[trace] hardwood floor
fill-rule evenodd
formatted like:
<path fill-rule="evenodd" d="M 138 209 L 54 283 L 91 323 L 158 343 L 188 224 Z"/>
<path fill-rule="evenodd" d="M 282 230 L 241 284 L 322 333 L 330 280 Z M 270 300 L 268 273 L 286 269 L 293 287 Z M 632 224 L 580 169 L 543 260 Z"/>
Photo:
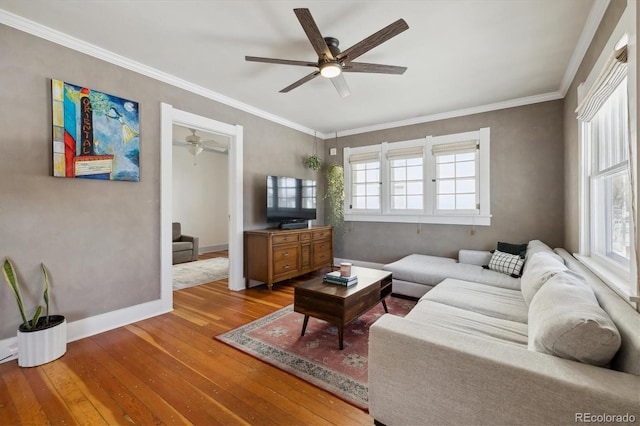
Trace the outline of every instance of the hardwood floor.
<path fill-rule="evenodd" d="M 173 312 L 70 343 L 66 354 L 60 359 L 40 367 L 20 368 L 15 360 L 0 365 L 0 425 L 196 424 L 203 425 L 253 424 L 258 425 L 306 425 L 310 424 L 371 425 L 374 421 L 367 413 L 312 385 L 215 340 L 214 336 L 261 317 L 293 302 L 294 279 L 276 286 L 271 294 L 264 286 L 239 292 L 228 291 L 226 279 L 174 292 L 174 308 Z"/>

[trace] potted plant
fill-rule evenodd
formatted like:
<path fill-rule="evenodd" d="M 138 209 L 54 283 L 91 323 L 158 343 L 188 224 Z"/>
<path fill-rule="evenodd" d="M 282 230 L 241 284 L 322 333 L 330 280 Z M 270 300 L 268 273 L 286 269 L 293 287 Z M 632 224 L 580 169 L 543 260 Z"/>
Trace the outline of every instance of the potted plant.
<path fill-rule="evenodd" d="M 317 171 L 321 168 L 322 163 L 322 159 L 318 156 L 315 153 L 304 160 L 304 162 L 305 166 L 312 170 Z"/>
<path fill-rule="evenodd" d="M 23 323 L 19 326 L 17 334 L 18 348 L 18 364 L 22 367 L 31 367 L 47 363 L 61 357 L 66 352 L 67 336 L 67 325 L 65 317 L 61 315 L 49 315 L 49 279 L 46 267 L 41 264 L 44 279 L 43 292 L 43 297 L 45 304 L 45 311 L 43 316 L 43 306 L 38 306 L 31 321 L 27 319 L 26 313 L 15 269 L 9 258 L 5 258 L 2 271 L 8 285 L 14 294 Z"/>

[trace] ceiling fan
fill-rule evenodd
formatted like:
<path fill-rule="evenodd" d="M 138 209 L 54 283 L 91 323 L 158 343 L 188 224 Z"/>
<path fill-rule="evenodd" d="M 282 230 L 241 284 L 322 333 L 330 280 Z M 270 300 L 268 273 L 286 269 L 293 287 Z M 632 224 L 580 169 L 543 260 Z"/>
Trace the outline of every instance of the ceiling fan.
<path fill-rule="evenodd" d="M 409 28 L 406 22 L 402 19 L 398 20 L 343 51 L 339 49 L 339 40 L 332 37 L 323 37 L 309 10 L 305 8 L 298 8 L 293 10 L 318 56 L 317 62 L 313 62 L 246 56 L 244 60 L 248 61 L 300 66 L 317 68 L 318 69 L 281 90 L 280 93 L 286 93 L 320 75 L 331 80 L 341 97 L 347 97 L 350 93 L 342 72 L 380 73 L 385 74 L 402 74 L 406 71 L 407 67 L 356 62 L 352 62 L 358 57 L 404 31 Z"/>
<path fill-rule="evenodd" d="M 195 158 L 201 153 L 205 150 L 211 151 L 215 151 L 225 153 L 228 151 L 228 146 L 225 144 L 215 140 L 202 140 L 202 137 L 196 134 L 196 130 L 190 128 L 189 130 L 193 134 L 185 136 L 185 142 L 177 141 L 173 142 L 179 145 L 185 146 L 190 153 L 194 156 L 194 165 L 195 163 Z"/>

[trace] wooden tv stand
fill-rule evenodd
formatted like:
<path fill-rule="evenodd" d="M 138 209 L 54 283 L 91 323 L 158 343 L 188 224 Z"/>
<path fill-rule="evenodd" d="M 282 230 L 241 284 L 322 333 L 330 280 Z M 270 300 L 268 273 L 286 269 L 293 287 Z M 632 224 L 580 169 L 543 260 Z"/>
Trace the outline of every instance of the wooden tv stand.
<path fill-rule="evenodd" d="M 318 226 L 310 228 L 282 230 L 278 229 L 257 230 L 244 232 L 244 264 L 246 285 L 248 288 L 250 280 L 256 280 L 266 283 L 269 289 L 272 289 L 274 283 L 282 281 L 333 265 L 333 228 L 329 226 Z"/>

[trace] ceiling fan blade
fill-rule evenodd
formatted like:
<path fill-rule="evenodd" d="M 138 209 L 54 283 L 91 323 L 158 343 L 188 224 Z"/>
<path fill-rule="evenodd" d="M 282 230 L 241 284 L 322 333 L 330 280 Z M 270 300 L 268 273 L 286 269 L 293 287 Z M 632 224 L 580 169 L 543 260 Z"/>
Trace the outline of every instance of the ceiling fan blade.
<path fill-rule="evenodd" d="M 319 75 L 320 73 L 319 71 L 315 71 L 290 85 L 280 91 L 280 93 L 286 93 L 313 79 Z"/>
<path fill-rule="evenodd" d="M 317 67 L 317 63 L 312 62 L 291 60 L 270 58 L 257 57 L 249 56 L 245 56 L 245 60 L 248 61 L 267 63 L 279 64 L 288 65 L 304 66 L 313 67 Z"/>
<path fill-rule="evenodd" d="M 342 72 L 353 72 L 372 73 L 395 74 L 403 74 L 407 69 L 407 67 L 387 65 L 366 63 L 354 62 L 350 62 L 342 68 Z"/>
<path fill-rule="evenodd" d="M 319 58 L 325 57 L 329 60 L 333 60 L 334 58 L 311 14 L 308 8 L 296 8 L 294 11 L 301 25 Z"/>
<path fill-rule="evenodd" d="M 408 29 L 408 24 L 402 19 L 400 19 L 375 33 L 349 48 L 339 54 L 337 58 L 339 60 L 348 63 L 365 53 L 390 39 Z"/>
<path fill-rule="evenodd" d="M 344 98 L 350 95 L 350 90 L 347 84 L 343 74 L 341 74 L 336 77 L 330 79 L 337 91 L 341 97 L 342 98 Z"/>

